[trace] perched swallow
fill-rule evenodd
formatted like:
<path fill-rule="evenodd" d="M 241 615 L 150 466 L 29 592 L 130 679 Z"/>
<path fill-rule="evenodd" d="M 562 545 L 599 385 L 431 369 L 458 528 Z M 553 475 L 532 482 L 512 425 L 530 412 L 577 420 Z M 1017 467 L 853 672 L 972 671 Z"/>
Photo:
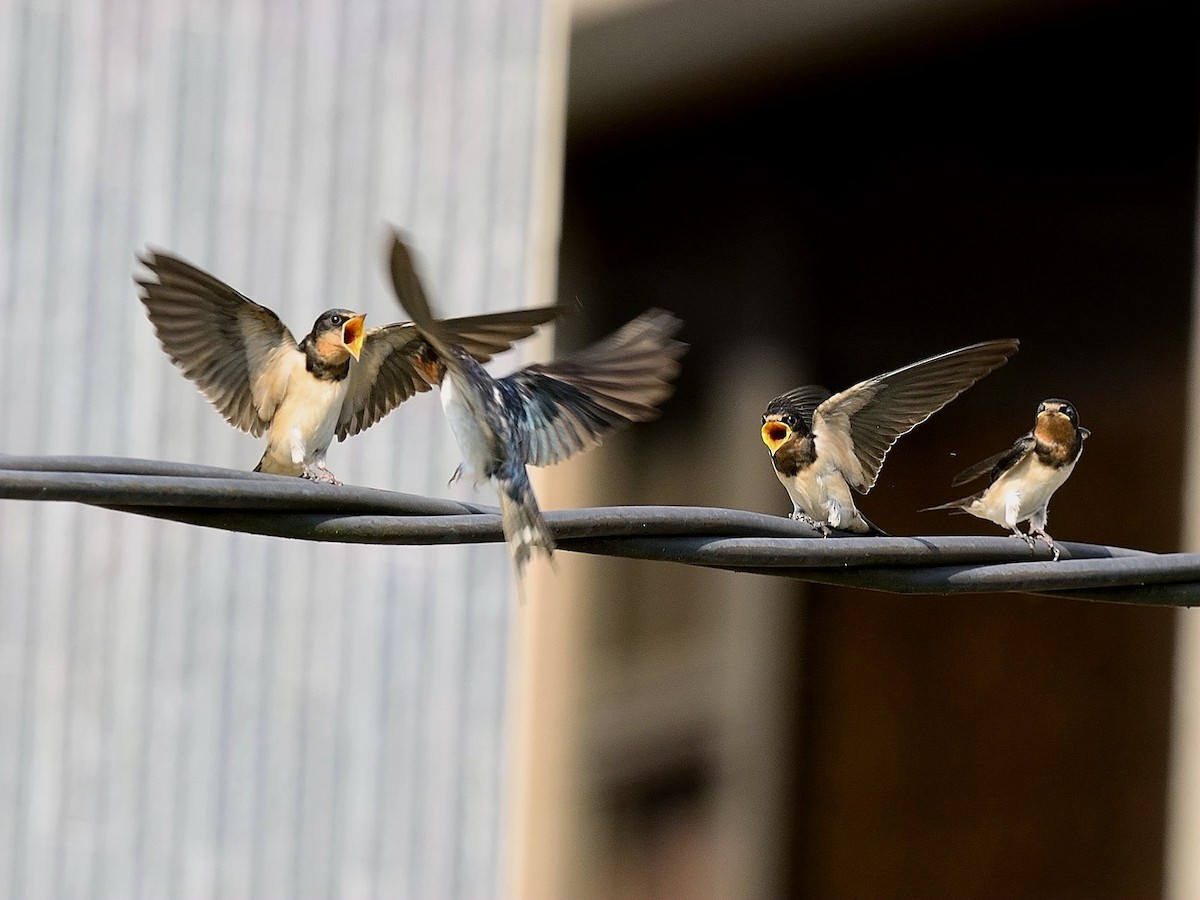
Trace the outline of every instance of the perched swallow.
<path fill-rule="evenodd" d="M 1042 539 L 1051 550 L 1056 561 L 1060 551 L 1046 531 L 1049 500 L 1074 469 L 1090 431 L 1079 426 L 1078 412 L 1071 403 L 1060 399 L 1048 399 L 1039 404 L 1033 429 L 1014 443 L 1012 447 L 971 466 L 953 479 L 952 486 L 959 486 L 988 474 L 988 486 L 974 495 L 929 509 L 965 512 L 1007 528 L 1033 548 L 1038 539 Z M 1028 520 L 1028 533 L 1022 532 L 1017 525 Z"/>
<path fill-rule="evenodd" d="M 398 300 L 424 338 L 427 346 L 420 358 L 429 380 L 441 386 L 441 402 L 463 458 L 451 481 L 464 475 L 476 482 L 487 481 L 498 491 L 505 538 L 520 575 L 536 547 L 551 555 L 556 542 L 540 512 L 525 465 L 544 466 L 561 461 L 600 442 L 608 433 L 632 423 L 648 421 L 660 415 L 657 406 L 673 393 L 672 381 L 680 370 L 678 359 L 688 347 L 672 338 L 683 323 L 665 311 L 650 310 L 602 340 L 566 358 L 547 364 L 534 364 L 500 379 L 493 379 L 443 324 L 435 321 L 405 243 L 397 233 L 391 248 L 391 273 Z"/>
<path fill-rule="evenodd" d="M 794 504 L 790 518 L 806 522 L 828 536 L 831 527 L 860 534 L 883 533 L 858 512 L 849 488 L 866 495 L 876 482 L 886 454 L 899 437 L 920 424 L 984 376 L 1005 363 L 1019 347 L 1018 340 L 995 340 L 951 351 L 864 381 L 835 395 L 820 386 L 799 387 L 771 400 L 762 418 L 761 437 L 770 451 L 775 472 Z"/>
<path fill-rule="evenodd" d="M 165 352 L 232 425 L 255 436 L 267 434 L 267 447 L 254 471 L 299 476 L 319 482 L 340 484 L 325 466 L 326 453 L 334 435 L 340 440 L 365 430 L 409 397 L 430 389 L 418 360 L 427 346 L 412 323 L 396 323 L 377 329 L 364 328 L 365 315 L 344 309 L 330 309 L 317 318 L 310 333 L 298 342 L 273 311 L 256 303 L 213 276 L 172 255 L 149 250 L 138 258 L 152 275 L 136 277 L 140 297 Z M 455 319 L 438 324 L 474 359 L 484 361 L 563 313 L 566 307 L 543 307 Z"/>

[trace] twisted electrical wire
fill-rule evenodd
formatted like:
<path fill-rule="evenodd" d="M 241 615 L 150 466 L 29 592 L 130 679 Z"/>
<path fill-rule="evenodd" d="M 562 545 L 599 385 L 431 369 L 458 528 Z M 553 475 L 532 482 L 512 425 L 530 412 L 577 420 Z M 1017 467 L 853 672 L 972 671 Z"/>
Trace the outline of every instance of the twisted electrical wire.
<path fill-rule="evenodd" d="M 1107 601 L 1179 606 L 1200 605 L 1200 553 L 1157 554 L 1109 546 L 1059 542 L 1063 558 L 1055 563 L 1041 544 L 1033 550 L 1009 537 L 878 537 L 836 536 L 825 540 L 803 523 L 747 511 L 699 507 L 623 506 L 550 511 L 545 514 L 561 550 L 670 562 L 898 593 L 1026 592 Z M 298 479 L 198 465 L 109 457 L 0 457 L 0 499 L 71 502 L 223 530 L 315 541 L 408 545 L 503 542 L 499 513 L 494 507 L 353 486 L 317 485 Z"/>

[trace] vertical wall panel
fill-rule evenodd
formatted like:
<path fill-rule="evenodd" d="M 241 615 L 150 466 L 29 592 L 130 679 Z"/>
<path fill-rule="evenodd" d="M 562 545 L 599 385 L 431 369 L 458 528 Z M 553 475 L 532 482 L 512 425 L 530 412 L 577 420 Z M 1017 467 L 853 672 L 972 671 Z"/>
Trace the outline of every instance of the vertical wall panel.
<path fill-rule="evenodd" d="M 438 308 L 452 315 L 538 302 L 527 282 L 542 0 L 106 0 L 16 0 L 0 9 L 0 314 L 23 325 L 0 354 L 0 453 L 130 455 L 252 468 L 260 444 L 228 427 L 162 354 L 133 290 L 134 253 L 147 245 L 174 250 L 276 310 L 299 337 L 326 307 L 365 310 L 372 326 L 400 318 L 383 274 L 384 221 L 411 232 Z M 66 505 L 5 503 L 0 512 L 0 897 L 488 896 L 499 891 L 509 667 L 507 632 L 514 601 L 504 547 L 387 548 L 316 545 L 206 531 Z M 459 459 L 434 395 L 422 395 L 363 435 L 332 448 L 329 465 L 343 480 L 406 491 L 476 497 L 469 485 L 445 486 Z"/>

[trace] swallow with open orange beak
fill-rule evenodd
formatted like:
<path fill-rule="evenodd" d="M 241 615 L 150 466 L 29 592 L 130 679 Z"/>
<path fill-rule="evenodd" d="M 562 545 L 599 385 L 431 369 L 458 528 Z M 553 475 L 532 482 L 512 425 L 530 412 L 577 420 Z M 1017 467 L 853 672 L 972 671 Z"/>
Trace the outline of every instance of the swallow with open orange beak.
<path fill-rule="evenodd" d="M 929 509 L 968 513 L 1007 528 L 1033 548 L 1037 540 L 1044 541 L 1056 560 L 1061 552 L 1046 531 L 1049 499 L 1071 474 L 1082 452 L 1084 442 L 1090 435 L 1090 431 L 1080 426 L 1078 414 L 1073 404 L 1061 399 L 1048 399 L 1039 404 L 1033 429 L 1014 443 L 1011 447 L 968 468 L 953 479 L 952 486 L 957 486 L 987 475 L 989 480 L 988 486 L 974 495 Z M 1018 525 L 1029 521 L 1028 533 L 1020 531 Z"/>
<path fill-rule="evenodd" d="M 418 360 L 428 345 L 411 322 L 366 329 L 365 315 L 344 309 L 330 309 L 317 318 L 310 332 L 298 343 L 273 311 L 256 303 L 213 276 L 175 256 L 156 249 L 138 257 L 151 274 L 137 277 L 140 297 L 165 352 L 232 425 L 256 436 L 267 435 L 267 447 L 254 471 L 297 476 L 324 483 L 340 483 L 326 467 L 325 456 L 335 434 L 339 441 L 366 429 L 408 398 L 432 387 Z M 439 323 L 476 359 L 484 362 L 563 313 L 566 307 L 553 306 L 458 318 Z"/>
<path fill-rule="evenodd" d="M 875 485 L 885 457 L 898 438 L 920 424 L 984 376 L 1005 363 L 1020 345 L 1016 340 L 993 340 L 944 353 L 875 377 L 834 395 L 820 386 L 799 387 L 771 400 L 761 421 L 761 438 L 770 451 L 774 470 L 793 503 L 791 518 L 803 521 L 827 536 L 832 528 L 859 534 L 883 534 L 856 509 L 850 489 L 865 495 Z"/>

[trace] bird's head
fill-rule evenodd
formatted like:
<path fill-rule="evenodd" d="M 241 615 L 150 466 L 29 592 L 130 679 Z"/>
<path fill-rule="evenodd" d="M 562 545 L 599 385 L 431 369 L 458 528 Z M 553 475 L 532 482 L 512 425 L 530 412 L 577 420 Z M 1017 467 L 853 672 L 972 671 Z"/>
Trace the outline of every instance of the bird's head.
<path fill-rule="evenodd" d="M 360 314 L 344 309 L 331 309 L 322 314 L 315 322 L 312 331 L 312 336 L 322 357 L 331 362 L 337 362 L 345 359 L 347 354 L 358 361 L 365 337 L 365 314 Z"/>
<path fill-rule="evenodd" d="M 1080 430 L 1078 413 L 1073 404 L 1061 399 L 1048 399 L 1040 403 L 1037 411 L 1035 429 L 1036 435 L 1044 441 L 1068 443 L 1074 440 L 1076 432 Z"/>
<path fill-rule="evenodd" d="M 802 437 L 806 435 L 808 430 L 803 418 L 796 411 L 774 400 L 762 417 L 761 438 L 773 456 L 783 446 L 798 435 Z"/>

